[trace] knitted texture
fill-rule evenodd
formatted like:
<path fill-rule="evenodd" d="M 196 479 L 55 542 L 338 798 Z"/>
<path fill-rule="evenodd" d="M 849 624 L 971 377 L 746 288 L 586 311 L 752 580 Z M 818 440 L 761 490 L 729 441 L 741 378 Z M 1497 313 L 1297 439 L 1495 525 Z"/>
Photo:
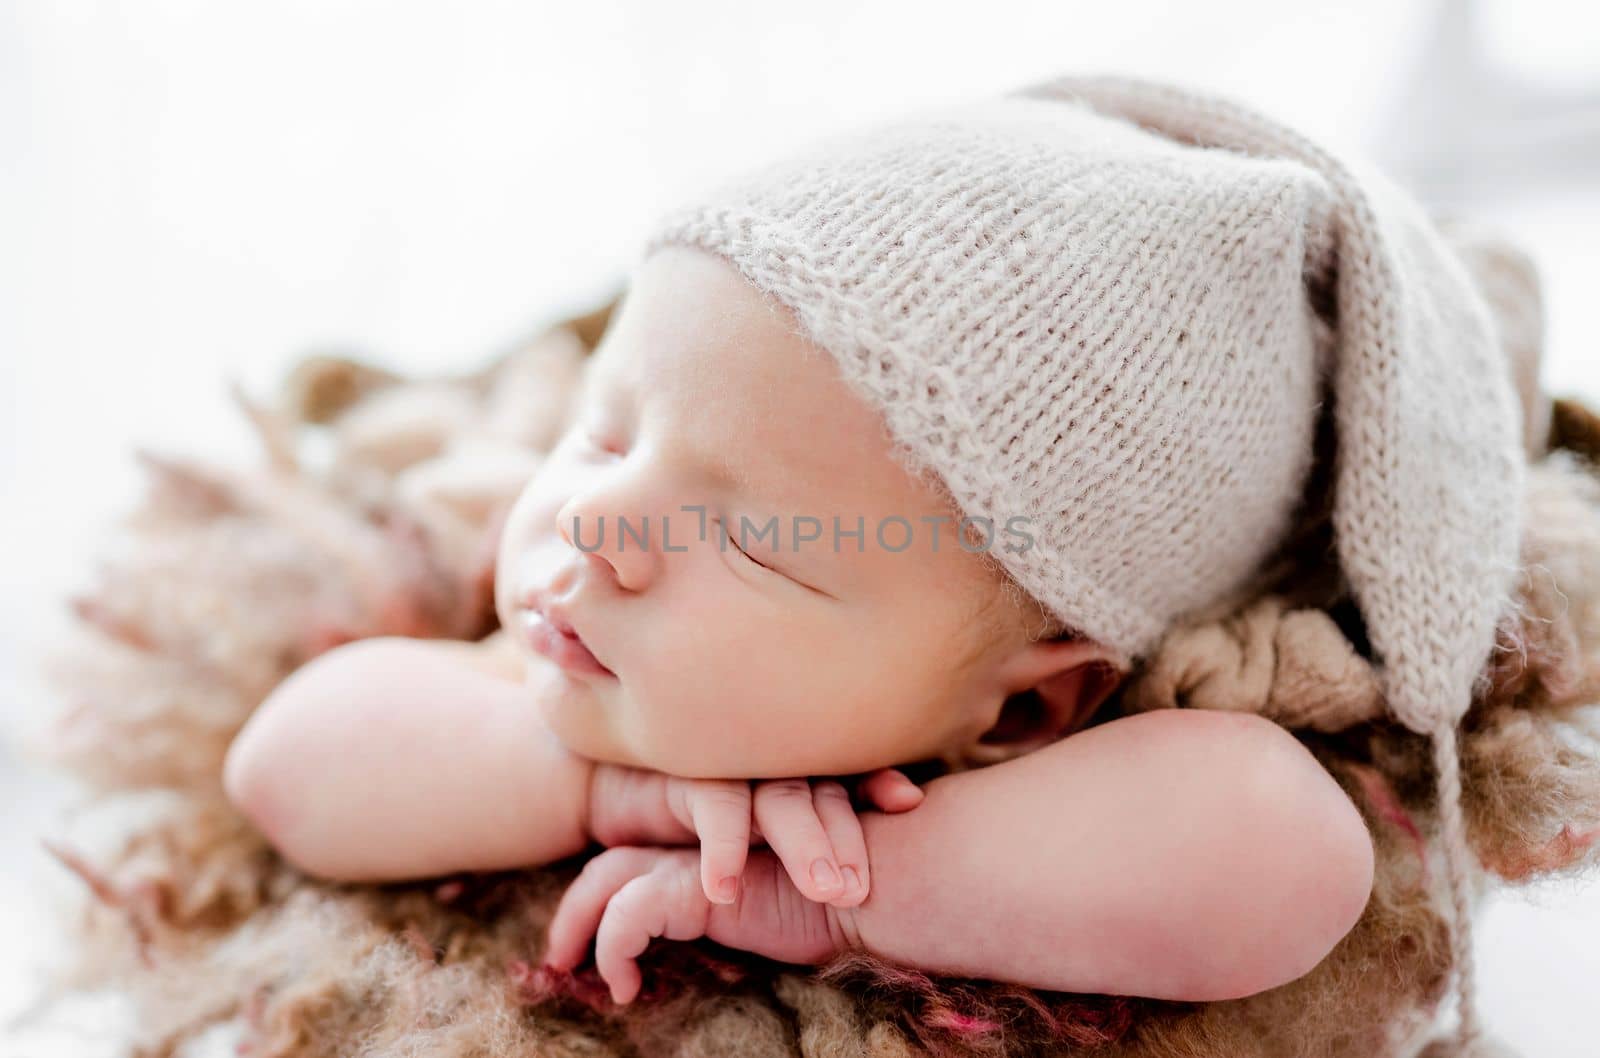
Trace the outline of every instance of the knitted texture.
<path fill-rule="evenodd" d="M 1332 399 L 1337 438 L 1332 516 L 1338 560 L 1367 626 L 1389 710 L 1407 727 L 1435 739 L 1443 843 L 1454 901 L 1463 1052 L 1480 1040 L 1471 1000 L 1470 919 L 1474 880 L 1462 828 L 1456 731 L 1490 652 L 1516 575 L 1524 467 L 1520 407 L 1489 308 L 1465 267 L 1418 206 L 1377 172 L 1336 155 L 1247 106 L 1170 84 L 1123 77 L 1065 77 L 836 134 L 669 209 L 645 240 L 644 255 L 673 242 L 716 252 L 793 312 L 805 336 L 832 354 L 848 384 L 882 413 L 896 453 L 913 472 L 935 472 L 968 518 L 997 528 L 1025 516 L 1034 546 L 995 543 L 990 552 L 1025 589 L 1065 623 L 1136 662 L 1177 622 L 1232 598 L 1281 542 L 1304 501 L 1318 407 Z"/>
<path fill-rule="evenodd" d="M 1018 553 L 996 540 L 992 550 L 1024 587 L 1063 620 L 1131 658 L 1151 650 L 1175 617 L 1211 602 L 1245 580 L 1283 533 L 1308 466 L 1315 412 L 1314 321 L 1300 281 L 1307 218 L 1326 209 L 1326 183 L 1302 166 L 1188 149 L 1080 108 L 1045 100 L 992 100 L 839 139 L 665 219 L 650 246 L 684 241 L 724 254 L 754 283 L 792 307 L 810 338 L 834 353 L 848 381 L 882 411 L 907 465 L 936 470 L 967 516 L 1001 528 L 1015 515 L 1028 518 L 1035 545 Z"/>

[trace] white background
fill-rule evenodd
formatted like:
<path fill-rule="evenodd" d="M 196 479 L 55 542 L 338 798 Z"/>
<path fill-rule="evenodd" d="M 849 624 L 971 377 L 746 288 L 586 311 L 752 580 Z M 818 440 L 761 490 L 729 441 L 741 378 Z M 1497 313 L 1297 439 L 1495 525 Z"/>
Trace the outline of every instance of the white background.
<path fill-rule="evenodd" d="M 1600 16 L 1556 0 L 1457 6 L 1377 0 L 1311 6 L 1275 2 L 958 4 L 817 0 L 805 5 L 735 2 L 436 3 L 0 0 L 0 400 L 0 491 L 5 509 L 0 632 L 0 723 L 32 724 L 50 708 L 29 667 L 33 645 L 65 618 L 61 598 L 89 576 L 88 557 L 139 485 L 131 445 L 254 459 L 250 438 L 223 390 L 229 375 L 264 394 L 292 359 L 312 349 L 350 350 L 409 371 L 459 371 L 477 365 L 558 317 L 593 306 L 621 281 L 651 214 L 707 180 L 837 126 L 1076 70 L 1139 71 L 1231 91 L 1333 143 L 1373 153 L 1425 197 L 1499 221 L 1534 253 L 1545 275 L 1550 325 L 1546 386 L 1600 400 L 1600 332 L 1591 313 L 1600 222 Z M 1582 1035 L 1600 977 L 1600 887 L 1567 886 L 1493 903 L 1477 936 L 1487 1021 L 1530 1057 L 1593 1055 Z M 36 838 L 60 792 L 0 748 L 0 1017 L 21 1007 L 50 935 L 38 907 L 61 904 L 79 882 L 36 850 Z M 49 1027 L 0 1038 L 0 1055 L 52 1053 Z M 58 1053 L 92 1053 L 79 1041 Z"/>

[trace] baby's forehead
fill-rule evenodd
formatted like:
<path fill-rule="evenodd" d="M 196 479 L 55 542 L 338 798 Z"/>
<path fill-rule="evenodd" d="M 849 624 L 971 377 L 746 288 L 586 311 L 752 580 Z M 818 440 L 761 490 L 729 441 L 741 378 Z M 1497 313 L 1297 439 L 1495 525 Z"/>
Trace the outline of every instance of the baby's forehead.
<path fill-rule="evenodd" d="M 849 387 L 830 353 L 806 338 L 790 313 L 719 258 L 695 251 L 670 258 L 681 263 L 675 268 L 642 268 L 619 314 L 587 366 L 586 394 L 617 412 L 663 414 L 675 431 L 707 438 L 724 448 L 738 447 L 754 457 L 767 456 L 778 471 L 839 472 L 886 454 L 889 440 L 882 414 Z M 650 259 L 669 260 L 669 249 Z"/>
<path fill-rule="evenodd" d="M 876 463 L 883 453 L 874 437 L 861 431 L 835 393 L 818 390 L 817 380 L 794 373 L 775 373 L 753 363 L 765 354 L 747 347 L 738 349 L 702 350 L 677 362 L 661 353 L 635 362 L 620 357 L 608 364 L 597 363 L 588 388 L 588 399 L 602 414 L 628 423 L 630 429 L 653 432 L 652 440 L 676 461 L 706 468 L 713 477 L 780 501 L 852 496 L 851 485 L 868 480 L 882 493 L 892 482 Z"/>
<path fill-rule="evenodd" d="M 683 257 L 680 267 L 640 276 L 588 366 L 587 405 L 608 430 L 631 433 L 650 447 L 647 473 L 675 483 L 703 482 L 736 531 L 747 516 L 754 534 L 778 519 L 780 539 L 788 543 L 804 532 L 814 541 L 805 550 L 839 551 L 825 562 L 881 566 L 883 548 L 896 553 L 889 563 L 906 575 L 927 564 L 946 570 L 952 554 L 962 550 L 961 512 L 943 482 L 926 467 L 916 472 L 905 464 L 881 410 L 853 390 L 830 351 L 804 336 L 794 316 L 716 257 L 696 251 Z"/>

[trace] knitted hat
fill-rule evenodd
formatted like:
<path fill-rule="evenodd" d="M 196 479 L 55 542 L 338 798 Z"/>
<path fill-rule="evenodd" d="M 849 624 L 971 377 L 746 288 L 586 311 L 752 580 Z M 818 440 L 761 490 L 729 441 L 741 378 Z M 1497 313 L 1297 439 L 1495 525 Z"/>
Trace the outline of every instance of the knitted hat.
<path fill-rule="evenodd" d="M 1523 460 L 1520 411 L 1489 311 L 1467 272 L 1417 205 L 1383 178 L 1238 103 L 1168 84 L 1129 78 L 1071 76 L 834 135 L 668 210 L 646 240 L 644 254 L 674 242 L 723 255 L 753 284 L 791 308 L 807 338 L 831 353 L 850 387 L 882 412 L 896 453 L 912 471 L 933 470 L 970 519 L 1029 518 L 1033 547 L 995 546 L 990 553 L 1058 619 L 1136 662 L 1178 621 L 1237 593 L 1287 534 L 1305 496 L 1319 407 L 1331 399 L 1336 442 L 1332 520 L 1338 560 L 1366 625 L 1391 711 L 1407 728 L 1433 738 L 1458 970 L 1460 1053 L 1482 1044 L 1472 1002 L 1470 931 L 1472 884 L 1460 800 L 1456 726 L 1470 705 L 1518 570 Z"/>

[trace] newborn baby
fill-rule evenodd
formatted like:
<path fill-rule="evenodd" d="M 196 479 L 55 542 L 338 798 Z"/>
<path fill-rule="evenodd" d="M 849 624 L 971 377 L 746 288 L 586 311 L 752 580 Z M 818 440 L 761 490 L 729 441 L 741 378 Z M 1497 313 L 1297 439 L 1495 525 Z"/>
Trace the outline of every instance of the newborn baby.
<path fill-rule="evenodd" d="M 376 881 L 541 865 L 602 846 L 564 896 L 550 927 L 546 963 L 571 969 L 589 950 L 619 1003 L 639 992 L 636 958 L 653 937 L 708 939 L 791 963 L 816 964 L 851 946 L 920 968 L 1055 989 L 1198 1000 L 1242 997 L 1309 971 L 1358 920 L 1370 892 L 1374 853 L 1361 816 L 1329 774 L 1290 733 L 1253 715 L 1174 708 L 1087 723 L 1129 669 L 1124 653 L 1066 629 L 1005 575 L 998 549 L 1028 546 L 1025 522 L 986 535 L 967 522 L 938 477 L 910 472 L 897 458 L 882 415 L 847 384 L 829 353 L 801 335 L 793 315 L 714 253 L 671 244 L 646 255 L 589 366 L 578 414 L 507 516 L 497 564 L 496 602 L 503 629 L 481 645 L 384 637 L 340 646 L 294 672 L 258 710 L 229 749 L 226 793 L 292 863 L 322 878 Z M 896 767 L 949 757 L 980 741 L 1016 757 L 914 786 Z"/>

